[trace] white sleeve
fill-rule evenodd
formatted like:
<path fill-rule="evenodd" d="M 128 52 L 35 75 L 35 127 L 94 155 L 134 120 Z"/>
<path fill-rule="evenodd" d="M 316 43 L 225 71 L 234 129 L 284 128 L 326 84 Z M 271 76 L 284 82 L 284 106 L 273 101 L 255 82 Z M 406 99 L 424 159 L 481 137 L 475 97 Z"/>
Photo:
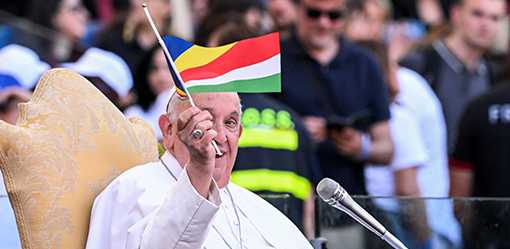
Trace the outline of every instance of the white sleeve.
<path fill-rule="evenodd" d="M 218 188 L 214 182 L 211 185 L 209 193 L 209 200 L 202 197 L 195 189 L 191 183 L 186 170 L 183 170 L 183 172 L 173 189 L 165 199 L 162 205 L 157 209 L 143 234 L 140 249 L 165 249 L 169 248 L 182 249 L 193 249 L 202 248 L 211 226 L 214 216 L 218 210 L 221 203 Z"/>
<path fill-rule="evenodd" d="M 395 171 L 418 166 L 423 166 L 427 159 L 428 160 L 424 144 L 419 132 L 418 124 L 414 117 L 411 113 L 402 110 L 397 112 L 392 112 L 393 117 L 390 123 L 391 133 L 394 144 L 394 156 L 391 165 L 391 169 Z"/>
<path fill-rule="evenodd" d="M 172 186 L 161 204 L 147 203 L 143 197 L 148 190 L 140 186 L 132 179 L 118 179 L 112 182 L 96 199 L 93 206 L 86 249 L 133 249 L 148 248 L 152 249 L 167 248 L 185 249 L 190 248 L 201 248 L 207 236 L 209 228 L 221 202 L 216 184 L 212 183 L 208 200 L 202 197 L 193 187 L 185 170 L 184 170 L 178 181 Z"/>
<path fill-rule="evenodd" d="M 92 211 L 87 242 L 86 249 L 113 249 L 136 248 L 127 245 L 128 233 L 128 229 L 137 221 L 143 219 L 143 214 L 132 210 L 138 210 L 137 200 L 143 195 L 144 190 L 136 187 L 136 184 L 129 184 L 120 177 L 115 180 L 95 199 Z"/>

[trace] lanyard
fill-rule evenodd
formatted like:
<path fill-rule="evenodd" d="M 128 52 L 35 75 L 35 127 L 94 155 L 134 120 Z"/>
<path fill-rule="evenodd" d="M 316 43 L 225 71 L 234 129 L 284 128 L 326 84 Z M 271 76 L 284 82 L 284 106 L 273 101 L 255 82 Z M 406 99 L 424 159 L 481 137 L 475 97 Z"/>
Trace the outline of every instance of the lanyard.
<path fill-rule="evenodd" d="M 241 229 L 241 223 L 237 205 L 235 203 L 232 195 L 227 185 L 225 188 L 233 207 L 236 218 L 239 225 L 238 226 L 239 232 L 239 241 L 240 249 L 244 249 L 243 245 Z M 228 242 L 228 241 L 218 229 L 217 227 L 213 225 L 214 230 L 216 231 L 230 249 L 234 249 Z M 161 163 L 162 163 L 169 174 L 171 175 L 173 179 L 177 181 L 178 180 L 176 176 L 172 173 L 170 169 L 162 159 L 160 159 Z M 230 227 L 231 223 L 226 210 L 225 211 L 227 215 L 227 219 L 228 221 Z M 231 226 L 232 233 L 234 229 L 233 230 Z M 236 237 L 235 235 L 234 233 L 234 237 Z"/>

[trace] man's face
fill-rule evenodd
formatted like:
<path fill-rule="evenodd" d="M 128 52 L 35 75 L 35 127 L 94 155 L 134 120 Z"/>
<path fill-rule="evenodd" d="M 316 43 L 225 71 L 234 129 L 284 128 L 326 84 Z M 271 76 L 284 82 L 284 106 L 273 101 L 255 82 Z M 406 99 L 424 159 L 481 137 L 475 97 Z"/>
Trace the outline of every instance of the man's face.
<path fill-rule="evenodd" d="M 347 18 L 345 26 L 345 36 L 354 41 L 375 41 L 379 42 L 383 39 L 383 35 L 386 23 L 386 16 L 387 14 L 385 10 L 378 1 L 367 1 L 364 6 L 363 11 L 357 11 L 353 13 L 349 13 L 349 18 Z"/>
<path fill-rule="evenodd" d="M 297 30 L 299 38 L 303 42 L 305 46 L 314 49 L 322 49 L 335 43 L 343 25 L 343 19 L 345 15 L 345 4 L 344 0 L 302 0 L 298 6 Z"/>
<path fill-rule="evenodd" d="M 224 187 L 229 181 L 231 173 L 237 154 L 238 142 L 242 129 L 240 119 L 240 100 L 237 94 L 233 93 L 202 93 L 198 94 L 193 94 L 193 99 L 196 105 L 199 109 L 209 111 L 213 118 L 214 130 L 216 130 L 218 135 L 214 139 L 223 155 L 221 156 L 216 156 L 215 163 L 215 168 L 213 176 L 219 187 Z M 182 166 L 187 164 L 189 160 L 189 153 L 187 148 L 180 140 L 177 135 L 177 127 L 176 120 L 170 119 L 170 134 L 165 134 L 164 129 L 162 131 L 165 137 L 165 146 L 176 158 Z M 177 116 L 191 106 L 187 101 L 177 105 L 176 110 L 171 110 L 177 112 Z"/>
<path fill-rule="evenodd" d="M 296 17 L 296 8 L 292 0 L 269 0 L 267 7 L 269 13 L 273 19 L 278 29 L 286 29 L 291 27 L 295 21 Z"/>
<path fill-rule="evenodd" d="M 463 4 L 458 6 L 454 7 L 452 14 L 453 14 L 452 18 L 454 25 L 454 29 L 458 30 L 463 38 L 470 46 L 481 49 L 485 49 L 489 47 L 496 37 L 501 19 L 504 17 L 506 9 L 506 4 L 504 0 L 465 0 Z"/>

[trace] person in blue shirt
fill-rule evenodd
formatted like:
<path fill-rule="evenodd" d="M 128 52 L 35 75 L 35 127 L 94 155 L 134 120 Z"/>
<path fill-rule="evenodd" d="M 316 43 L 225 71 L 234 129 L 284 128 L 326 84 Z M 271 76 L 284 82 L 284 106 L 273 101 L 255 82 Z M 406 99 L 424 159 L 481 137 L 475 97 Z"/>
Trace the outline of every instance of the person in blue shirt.
<path fill-rule="evenodd" d="M 344 24 L 345 8 L 345 0 L 323 0 L 319 1 L 301 0 L 297 7 L 297 18 L 296 27 L 289 40 L 282 43 L 282 93 L 274 96 L 303 116 L 305 125 L 317 147 L 317 153 L 322 174 L 339 182 L 350 194 L 366 194 L 362 167 L 367 162 L 387 165 L 392 159 L 393 149 L 388 122 L 390 116 L 388 95 L 380 68 L 371 54 L 342 38 L 341 33 Z M 349 124 L 335 126 L 331 121 L 328 130 L 328 120 L 351 120 Z"/>

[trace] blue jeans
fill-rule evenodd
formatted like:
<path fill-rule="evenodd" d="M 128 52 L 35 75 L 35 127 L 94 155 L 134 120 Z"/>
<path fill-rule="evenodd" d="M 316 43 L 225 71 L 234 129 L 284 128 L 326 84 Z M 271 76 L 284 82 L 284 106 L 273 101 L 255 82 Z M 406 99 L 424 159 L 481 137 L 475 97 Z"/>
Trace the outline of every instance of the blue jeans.
<path fill-rule="evenodd" d="M 409 249 L 453 249 L 454 247 L 452 243 L 448 241 L 445 237 L 436 233 L 432 232 L 431 236 L 428 240 L 424 241 L 419 241 L 413 233 L 408 230 L 403 221 L 400 213 L 388 211 L 383 211 L 389 224 L 388 230 L 403 242 Z"/>

